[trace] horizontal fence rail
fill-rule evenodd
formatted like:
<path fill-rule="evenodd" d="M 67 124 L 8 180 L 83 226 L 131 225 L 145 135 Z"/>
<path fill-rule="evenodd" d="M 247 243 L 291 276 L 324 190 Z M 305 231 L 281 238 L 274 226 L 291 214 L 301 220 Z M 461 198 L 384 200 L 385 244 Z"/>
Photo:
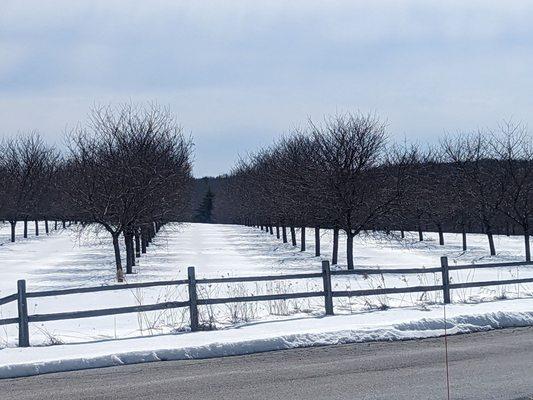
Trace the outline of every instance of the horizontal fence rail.
<path fill-rule="evenodd" d="M 264 276 L 233 277 L 210 278 L 198 279 L 196 280 L 196 284 L 226 283 L 254 282 L 265 281 L 292 280 L 299 279 L 322 278 L 322 273 L 308 273 L 306 274 L 288 274 L 284 275 Z"/>
<path fill-rule="evenodd" d="M 13 318 L 9 318 L 1 319 L 0 321 L 0 325 L 18 324 L 19 322 L 19 318 L 17 317 Z"/>
<path fill-rule="evenodd" d="M 518 284 L 531 283 L 533 282 L 533 278 L 525 278 L 521 279 L 514 279 L 499 281 L 482 281 L 463 283 L 453 283 L 449 285 L 451 290 L 452 289 L 468 288 L 479 287 L 494 286 L 503 285 Z"/>
<path fill-rule="evenodd" d="M 2 298 L 0 298 L 0 305 L 3 305 L 8 303 L 13 302 L 17 300 L 17 294 L 13 294 Z"/>
<path fill-rule="evenodd" d="M 331 271 L 331 274 L 336 276 L 347 275 L 366 275 L 397 274 L 410 274 L 433 273 L 441 273 L 441 268 L 434 267 L 436 268 L 401 268 L 383 269 L 379 268 L 371 269 L 361 269 L 345 270 L 341 270 Z"/>
<path fill-rule="evenodd" d="M 91 317 L 114 315 L 130 313 L 152 311 L 170 309 L 189 306 L 187 301 L 183 301 L 181 302 L 165 302 L 156 304 L 121 307 L 105 309 L 69 312 L 45 314 L 35 314 L 28 317 L 29 322 L 43 322 L 70 319 L 90 318 Z"/>
<path fill-rule="evenodd" d="M 324 292 L 298 292 L 294 293 L 277 294 L 269 295 L 260 295 L 252 296 L 232 297 L 225 298 L 203 299 L 198 299 L 198 305 L 210 305 L 230 303 L 240 302 L 257 301 L 263 301 L 284 300 L 301 298 L 322 297 L 324 296 Z"/>
<path fill-rule="evenodd" d="M 361 289 L 349 291 L 333 291 L 333 297 L 347 297 L 366 296 L 377 295 L 390 294 L 413 293 L 417 292 L 440 291 L 444 290 L 442 285 L 434 285 L 432 286 L 418 286 L 402 288 L 392 288 L 370 289 Z"/>
<path fill-rule="evenodd" d="M 529 262 L 509 262 L 486 264 L 457 265 L 449 266 L 447 257 L 441 257 L 441 266 L 428 268 L 363 269 L 345 270 L 331 270 L 329 261 L 322 261 L 322 272 L 297 274 L 208 278 L 196 279 L 194 267 L 189 267 L 187 279 L 110 285 L 105 286 L 26 292 L 26 283 L 23 279 L 17 282 L 17 293 L 0 298 L 0 306 L 13 302 L 17 303 L 18 317 L 0 319 L 0 325 L 19 324 L 19 347 L 26 347 L 30 346 L 29 335 L 29 323 L 76 319 L 181 308 L 189 308 L 190 324 L 192 332 L 199 330 L 198 306 L 234 303 L 285 300 L 303 298 L 324 298 L 325 315 L 334 315 L 333 298 L 439 291 L 443 291 L 444 304 L 451 302 L 450 290 L 457 289 L 516 284 L 533 283 L 533 278 L 455 283 L 451 283 L 448 271 L 484 268 L 508 268 L 533 264 Z M 165 302 L 154 304 L 119 307 L 103 309 L 28 315 L 27 299 L 118 290 L 164 286 L 177 286 L 185 284 L 188 288 L 188 300 Z M 239 296 L 241 297 L 198 298 L 197 285 L 209 284 L 276 281 L 285 280 L 315 279 L 322 278 L 323 290 L 319 291 Z M 332 276 L 384 274 L 424 274 L 427 273 L 441 273 L 442 284 L 436 285 L 350 290 L 332 290 Z"/>
<path fill-rule="evenodd" d="M 491 263 L 476 264 L 466 265 L 458 265 L 450 266 L 448 270 L 456 270 L 473 269 L 494 268 L 509 267 L 522 266 L 531 265 L 531 262 L 527 262 L 513 262 Z"/>
<path fill-rule="evenodd" d="M 187 280 L 176 280 L 172 281 L 164 281 L 148 282 L 114 285 L 81 288 L 65 289 L 44 291 L 30 292 L 26 294 L 28 298 L 46 297 L 63 295 L 88 293 L 93 292 L 110 291 L 127 289 L 165 286 L 182 285 L 187 283 Z"/>

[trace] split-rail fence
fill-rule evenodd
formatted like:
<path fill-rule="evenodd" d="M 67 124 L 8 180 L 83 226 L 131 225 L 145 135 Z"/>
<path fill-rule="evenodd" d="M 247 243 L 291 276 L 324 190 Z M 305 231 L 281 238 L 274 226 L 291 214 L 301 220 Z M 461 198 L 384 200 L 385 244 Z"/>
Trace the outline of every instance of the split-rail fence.
<path fill-rule="evenodd" d="M 323 297 L 326 315 L 334 315 L 333 298 L 423 292 L 442 291 L 444 304 L 449 304 L 451 300 L 451 290 L 456 289 L 516 284 L 533 283 L 533 278 L 455 283 L 450 281 L 449 271 L 471 269 L 511 267 L 533 265 L 531 262 L 512 262 L 460 265 L 449 266 L 447 257 L 441 257 L 440 267 L 423 268 L 331 270 L 328 261 L 322 261 L 322 271 L 314 273 L 240 277 L 203 278 L 197 280 L 194 267 L 189 267 L 187 279 L 177 280 L 119 284 L 105 286 L 39 291 L 26 291 L 26 280 L 18 280 L 17 285 L 18 292 L 0 299 L 0 306 L 12 302 L 17 302 L 18 317 L 0 319 L 0 325 L 18 324 L 19 339 L 18 343 L 19 347 L 30 347 L 29 327 L 30 323 L 84 318 L 171 309 L 185 307 L 189 309 L 191 331 L 198 331 L 201 327 L 199 323 L 198 306 L 243 302 L 251 302 Z M 188 285 L 188 300 L 164 302 L 153 304 L 78 311 L 41 314 L 28 314 L 27 299 L 77 294 L 172 285 Z M 322 278 L 323 290 L 319 291 L 286 293 L 204 299 L 198 298 L 197 285 L 220 283 L 232 283 L 310 279 Z M 404 274 L 428 274 L 427 273 L 440 274 L 442 278 L 440 285 L 416 286 L 336 291 L 332 289 L 332 277 L 341 275 Z"/>

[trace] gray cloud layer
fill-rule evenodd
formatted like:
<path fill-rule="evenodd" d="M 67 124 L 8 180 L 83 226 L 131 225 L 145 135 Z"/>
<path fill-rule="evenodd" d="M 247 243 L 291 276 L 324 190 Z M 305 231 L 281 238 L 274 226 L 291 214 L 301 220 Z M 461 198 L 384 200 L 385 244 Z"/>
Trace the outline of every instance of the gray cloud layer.
<path fill-rule="evenodd" d="M 0 134 L 5 136 L 21 131 L 36 129 L 52 140 L 59 140 L 64 130 L 83 120 L 91 104 L 127 101 L 155 101 L 173 108 L 186 130 L 193 134 L 196 144 L 196 175 L 217 174 L 228 170 L 237 156 L 266 143 L 308 117 L 320 118 L 326 113 L 357 109 L 376 112 L 388 120 L 392 136 L 431 141 L 444 132 L 495 124 L 504 117 L 530 122 L 533 55 L 532 2 L 474 1 L 268 1 L 45 1 L 2 0 L 0 12 Z"/>

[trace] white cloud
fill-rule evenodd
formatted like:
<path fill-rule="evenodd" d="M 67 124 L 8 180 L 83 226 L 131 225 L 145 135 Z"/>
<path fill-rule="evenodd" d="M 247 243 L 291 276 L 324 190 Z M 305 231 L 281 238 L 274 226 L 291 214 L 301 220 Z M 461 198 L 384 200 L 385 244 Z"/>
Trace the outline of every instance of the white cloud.
<path fill-rule="evenodd" d="M 156 100 L 173 108 L 201 144 L 224 135 L 228 140 L 227 149 L 203 147 L 216 154 L 197 155 L 199 162 L 204 158 L 220 160 L 219 171 L 203 170 L 207 173 L 223 172 L 235 157 L 235 149 L 251 148 L 311 116 L 318 118 L 326 113 L 349 109 L 374 110 L 390 121 L 391 131 L 396 134 L 428 138 L 443 131 L 488 124 L 511 115 L 528 123 L 533 102 L 530 98 L 533 80 L 529 67 L 533 64 L 533 3 L 514 1 L 332 1 L 308 0 L 284 1 L 176 1 L 170 0 L 46 1 L 2 0 L 0 18 L 0 133 L 5 135 L 20 130 L 39 129 L 51 137 L 58 137 L 66 124 L 72 125 L 84 117 L 91 104 L 130 100 L 137 101 Z"/>

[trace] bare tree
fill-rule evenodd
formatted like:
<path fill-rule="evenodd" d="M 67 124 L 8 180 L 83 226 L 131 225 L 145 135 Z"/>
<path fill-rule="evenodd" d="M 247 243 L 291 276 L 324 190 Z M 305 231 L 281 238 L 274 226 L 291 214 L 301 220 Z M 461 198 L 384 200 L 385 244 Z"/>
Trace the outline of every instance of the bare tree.
<path fill-rule="evenodd" d="M 337 216 L 333 222 L 345 231 L 347 242 L 347 257 L 348 269 L 354 269 L 353 254 L 353 239 L 358 234 L 386 211 L 389 197 L 383 198 L 377 194 L 384 187 L 382 180 L 386 178 L 386 173 L 380 166 L 384 160 L 386 140 L 385 125 L 372 115 L 352 114 L 336 116 L 326 120 L 322 127 L 312 123 L 312 135 L 316 145 L 316 165 L 320 165 L 322 171 L 316 183 L 322 190 L 322 201 L 332 210 L 333 214 Z M 385 200 L 375 202 L 380 199 Z"/>
<path fill-rule="evenodd" d="M 287 234 L 289 227 L 292 243 L 296 244 L 295 227 L 301 227 L 301 250 L 305 250 L 305 227 L 315 227 L 315 254 L 320 255 L 320 228 L 333 229 L 333 263 L 337 262 L 339 230 L 346 233 L 348 268 L 353 268 L 353 239 L 363 230 L 397 230 L 413 229 L 419 231 L 419 239 L 423 240 L 423 229 L 435 230 L 439 236 L 439 244 L 444 245 L 444 232 L 461 232 L 463 241 L 463 251 L 467 249 L 467 232 L 486 232 L 491 255 L 496 253 L 493 235 L 517 226 L 522 228 L 526 245 L 526 258 L 530 259 L 529 247 L 532 177 L 530 140 L 522 127 L 506 124 L 497 135 L 481 131 L 476 133 L 445 138 L 440 148 L 421 152 L 418 146 L 388 146 L 384 126 L 374 115 L 346 114 L 327 119 L 320 125 L 310 122 L 307 130 L 297 130 L 265 149 L 259 151 L 240 163 L 230 176 L 219 179 L 228 181 L 216 195 L 225 208 L 218 208 L 218 219 L 231 222 L 242 221 L 246 224 L 259 226 L 273 234 L 272 226 L 281 227 L 283 242 L 288 243 Z"/>
<path fill-rule="evenodd" d="M 124 280 L 119 241 L 120 234 L 124 234 L 127 254 L 127 272 L 131 272 L 131 267 L 134 262 L 132 240 L 138 227 L 148 227 L 148 242 L 163 223 L 176 218 L 185 208 L 190 188 L 191 170 L 191 141 L 184 136 L 173 115 L 166 109 L 153 105 L 146 107 L 124 105 L 116 109 L 109 107 L 97 108 L 92 111 L 88 128 L 79 127 L 70 135 L 69 154 L 65 164 L 62 187 L 77 213 L 89 223 L 97 223 L 112 235 L 118 281 Z"/>
<path fill-rule="evenodd" d="M 18 220 L 24 220 L 24 237 L 27 237 L 27 224 L 29 219 L 37 220 L 46 213 L 45 204 L 49 199 L 52 183 L 58 164 L 58 154 L 53 148 L 46 146 L 40 136 L 36 133 L 26 134 L 7 141 L 3 146 L 3 156 L 0 160 L 1 164 L 0 168 L 3 176 L 3 216 L 11 223 L 11 241 L 15 242 L 15 228 Z"/>
<path fill-rule="evenodd" d="M 490 255 L 496 255 L 493 235 L 504 197 L 507 190 L 507 184 L 502 175 L 503 171 L 494 160 L 494 155 L 487 134 L 481 131 L 476 133 L 446 138 L 443 144 L 448 159 L 456 170 L 461 181 L 461 186 L 464 190 L 463 195 L 470 202 L 475 219 L 480 222 L 487 236 L 489 243 Z"/>
<path fill-rule="evenodd" d="M 498 131 L 492 133 L 492 144 L 499 166 L 504 173 L 495 175 L 504 181 L 500 185 L 507 188 L 499 209 L 505 217 L 511 220 L 511 222 L 521 227 L 524 235 L 525 255 L 526 261 L 531 261 L 530 238 L 530 231 L 533 218 L 533 150 L 531 138 L 522 124 L 516 124 L 512 122 L 504 122 Z"/>

